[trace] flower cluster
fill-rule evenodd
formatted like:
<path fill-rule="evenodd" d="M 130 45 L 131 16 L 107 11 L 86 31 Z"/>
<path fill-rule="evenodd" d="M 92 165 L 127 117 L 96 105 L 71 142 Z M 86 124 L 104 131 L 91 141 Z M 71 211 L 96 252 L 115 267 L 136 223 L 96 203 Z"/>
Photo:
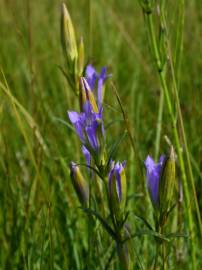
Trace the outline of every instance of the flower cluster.
<path fill-rule="evenodd" d="M 87 78 L 81 78 L 80 103 L 81 112 L 69 111 L 68 115 L 71 122 L 74 126 L 77 134 L 79 137 L 82 144 L 82 150 L 86 159 L 87 165 L 90 165 L 91 155 L 93 158 L 97 166 L 103 165 L 104 159 L 105 135 L 103 119 L 103 108 L 102 104 L 104 83 L 107 78 L 106 69 L 104 67 L 99 75 L 92 65 L 88 65 L 85 73 Z M 97 84 L 97 94 L 96 91 L 96 82 Z"/>
<path fill-rule="evenodd" d="M 68 115 L 69 119 L 73 125 L 82 145 L 82 151 L 86 160 L 87 165 L 91 170 L 92 166 L 97 171 L 104 184 L 107 188 L 107 195 L 109 204 L 108 205 L 108 211 L 110 214 L 114 232 L 116 236 L 117 240 L 118 253 L 121 259 L 121 264 L 129 266 L 129 261 L 127 244 L 121 244 L 125 237 L 125 224 L 124 226 L 125 215 L 126 195 L 127 189 L 125 171 L 126 162 L 116 162 L 112 160 L 107 156 L 106 141 L 106 136 L 104 127 L 103 112 L 104 84 L 109 75 L 107 75 L 107 70 L 104 66 L 99 74 L 91 64 L 86 66 L 85 77 L 82 77 L 80 81 L 80 92 L 79 96 L 80 106 L 80 112 L 72 111 L 68 111 Z M 87 184 L 83 178 L 77 166 L 72 162 L 70 166 L 71 175 L 74 187 L 82 204 L 86 203 L 86 199 L 88 196 L 88 191 Z M 101 207 L 105 204 L 105 200 L 102 197 L 101 201 Z M 95 180 L 93 184 L 97 184 Z"/>

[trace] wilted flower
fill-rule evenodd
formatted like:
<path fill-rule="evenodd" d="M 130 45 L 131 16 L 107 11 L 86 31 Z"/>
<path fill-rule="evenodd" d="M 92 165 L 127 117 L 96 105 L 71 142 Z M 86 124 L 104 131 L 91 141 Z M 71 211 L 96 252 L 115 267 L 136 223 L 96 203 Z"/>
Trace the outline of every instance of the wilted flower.
<path fill-rule="evenodd" d="M 88 185 L 80 171 L 79 167 L 73 162 L 71 162 L 69 166 L 70 168 L 70 174 L 72 181 L 74 187 L 79 199 L 81 203 L 82 204 L 86 204 L 88 202 L 89 196 L 89 189 Z"/>
<path fill-rule="evenodd" d="M 163 165 L 165 160 L 165 156 L 163 154 L 160 158 L 158 163 L 155 163 L 153 159 L 148 155 L 145 161 L 146 171 L 146 180 L 148 189 L 150 194 L 151 200 L 153 204 L 155 207 L 159 207 L 159 188 L 160 178 L 162 171 Z"/>
<path fill-rule="evenodd" d="M 86 102 L 87 101 L 91 104 L 92 108 L 92 110 L 96 113 L 98 113 L 98 107 L 95 99 L 94 94 L 91 89 L 87 81 L 83 76 L 81 79 L 80 100 L 80 108 L 82 112 L 84 109 L 84 105 Z"/>

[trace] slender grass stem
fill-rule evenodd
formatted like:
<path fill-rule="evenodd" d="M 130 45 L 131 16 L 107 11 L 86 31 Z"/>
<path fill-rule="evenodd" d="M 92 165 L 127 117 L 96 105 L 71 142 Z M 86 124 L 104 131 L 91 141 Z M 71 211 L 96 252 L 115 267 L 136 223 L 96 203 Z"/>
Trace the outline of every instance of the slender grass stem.
<path fill-rule="evenodd" d="M 93 45 L 92 34 L 93 36 L 93 31 L 92 16 L 93 18 L 92 13 L 92 1 L 90 0 L 88 0 L 88 11 L 89 15 L 88 13 L 89 23 L 88 21 L 89 25 L 89 55 L 90 59 L 92 57 Z"/>
<path fill-rule="evenodd" d="M 151 12 L 147 12 L 145 14 L 146 26 L 147 24 L 149 38 L 151 42 L 151 46 L 155 59 L 156 65 L 158 72 L 162 89 L 164 92 L 168 109 L 169 114 L 173 129 L 175 142 L 181 171 L 184 190 L 185 193 L 186 213 L 188 220 L 189 231 L 192 235 L 193 231 L 193 221 L 191 209 L 191 205 L 190 196 L 188 188 L 187 179 L 185 168 L 184 160 L 183 159 L 179 136 L 177 128 L 176 123 L 175 115 L 173 110 L 171 101 L 167 84 L 166 79 L 164 75 L 161 59 L 160 54 L 158 48 L 154 27 L 153 16 Z M 193 237 L 191 237 L 190 242 L 191 246 L 191 250 L 192 264 L 193 269 L 196 269 L 195 246 L 193 239 Z M 182 119 L 181 117 L 180 121 L 180 123 Z M 178 104 L 179 100 L 177 100 Z"/>
<path fill-rule="evenodd" d="M 179 92 L 180 72 L 180 65 L 182 56 L 183 46 L 183 37 L 184 15 L 184 0 L 180 0 L 180 6 L 179 10 L 180 14 L 179 24 L 177 34 L 177 39 L 176 50 L 175 54 L 174 61 L 171 53 L 171 50 L 169 41 L 167 42 L 168 44 L 168 51 L 170 62 L 171 73 L 173 81 L 173 87 L 175 98 L 177 111 L 179 122 L 180 127 L 182 135 L 182 139 L 185 151 L 185 156 L 187 161 L 189 177 L 194 196 L 194 201 L 196 209 L 197 216 L 201 237 L 202 235 L 202 224 L 199 206 L 198 203 L 194 181 L 193 173 L 191 163 L 190 156 L 188 148 L 186 135 L 184 125 L 178 92 Z M 163 23 L 166 28 L 166 21 L 163 13 Z"/>
<path fill-rule="evenodd" d="M 160 94 L 159 107 L 158 113 L 157 126 L 156 136 L 155 145 L 155 160 L 157 161 L 159 155 L 160 141 L 162 125 L 163 112 L 164 102 L 164 93 L 162 90 Z"/>
<path fill-rule="evenodd" d="M 180 105 L 179 97 L 178 93 L 176 80 L 175 77 L 173 64 L 171 59 L 171 70 L 173 78 L 174 89 L 176 104 L 180 127 L 181 128 L 182 140 L 184 145 L 185 155 L 187 163 L 187 169 L 189 176 L 190 181 L 192 190 L 193 191 L 195 207 L 196 207 L 196 212 L 199 225 L 200 233 L 202 237 L 202 224 L 200 211 L 197 198 L 195 186 L 194 181 L 193 173 L 191 163 L 190 156 L 188 148 L 187 139 L 185 131 L 182 113 Z"/>

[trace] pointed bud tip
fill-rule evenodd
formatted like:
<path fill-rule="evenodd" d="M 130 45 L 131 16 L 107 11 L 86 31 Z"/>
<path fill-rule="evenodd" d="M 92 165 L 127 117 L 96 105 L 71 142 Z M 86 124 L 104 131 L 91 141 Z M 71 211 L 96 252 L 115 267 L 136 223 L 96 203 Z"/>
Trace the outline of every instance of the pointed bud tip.
<path fill-rule="evenodd" d="M 61 12 L 62 16 L 64 16 L 68 15 L 68 13 L 65 3 L 61 3 Z"/>
<path fill-rule="evenodd" d="M 175 161 L 175 153 L 174 148 L 175 147 L 171 146 L 170 153 L 170 159 L 174 161 Z"/>
<path fill-rule="evenodd" d="M 70 175 L 74 188 L 81 203 L 81 204 L 85 204 L 88 202 L 89 194 L 89 190 L 88 185 L 81 172 L 78 166 L 75 162 L 74 163 L 73 161 L 69 163 L 70 171 Z"/>

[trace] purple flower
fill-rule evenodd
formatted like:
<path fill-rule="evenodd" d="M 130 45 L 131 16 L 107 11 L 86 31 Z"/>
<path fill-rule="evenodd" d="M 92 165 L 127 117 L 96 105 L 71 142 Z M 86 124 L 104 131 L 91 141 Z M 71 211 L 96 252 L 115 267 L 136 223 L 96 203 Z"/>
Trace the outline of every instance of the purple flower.
<path fill-rule="evenodd" d="M 97 113 L 93 111 L 91 104 L 90 104 L 88 100 L 84 105 L 83 108 L 83 112 L 79 113 L 74 111 L 69 111 L 68 114 L 69 118 L 71 122 L 74 126 L 77 133 L 82 143 L 89 151 L 93 150 L 94 152 L 98 153 L 100 148 L 100 138 L 104 138 L 104 129 L 102 117 L 102 109 Z"/>
<path fill-rule="evenodd" d="M 85 75 L 89 86 L 92 91 L 94 91 L 97 82 L 97 95 L 98 107 L 100 108 L 101 104 L 102 106 L 103 96 L 103 88 L 105 80 L 111 75 L 107 75 L 107 68 L 105 67 L 102 68 L 100 74 L 97 73 L 94 67 L 90 64 L 86 67 Z"/>
<path fill-rule="evenodd" d="M 150 195 L 152 202 L 154 205 L 154 206 L 158 207 L 159 205 L 159 186 L 160 178 L 161 174 L 165 159 L 165 157 L 166 156 L 162 155 L 161 156 L 158 163 L 155 163 L 153 159 L 148 155 L 144 163 L 146 167 L 146 181 L 147 185 Z"/>
<path fill-rule="evenodd" d="M 119 162 L 115 163 L 114 161 L 111 161 L 111 168 L 108 177 L 108 189 L 109 203 L 110 211 L 115 220 L 115 224 L 116 223 L 118 227 L 123 221 L 125 209 L 127 192 L 127 187 L 125 171 L 125 167 L 126 163 L 125 161 L 121 163 Z"/>
<path fill-rule="evenodd" d="M 126 165 L 126 163 L 125 161 L 121 163 L 119 162 L 116 163 L 112 161 L 111 164 L 111 169 L 109 173 L 108 179 L 109 189 L 109 195 L 111 196 L 114 191 L 113 187 L 114 185 L 113 181 L 114 182 L 115 180 L 115 187 L 116 187 L 115 191 L 118 197 L 119 201 L 121 201 L 123 197 L 123 194 L 125 194 L 125 171 L 124 169 Z"/>

